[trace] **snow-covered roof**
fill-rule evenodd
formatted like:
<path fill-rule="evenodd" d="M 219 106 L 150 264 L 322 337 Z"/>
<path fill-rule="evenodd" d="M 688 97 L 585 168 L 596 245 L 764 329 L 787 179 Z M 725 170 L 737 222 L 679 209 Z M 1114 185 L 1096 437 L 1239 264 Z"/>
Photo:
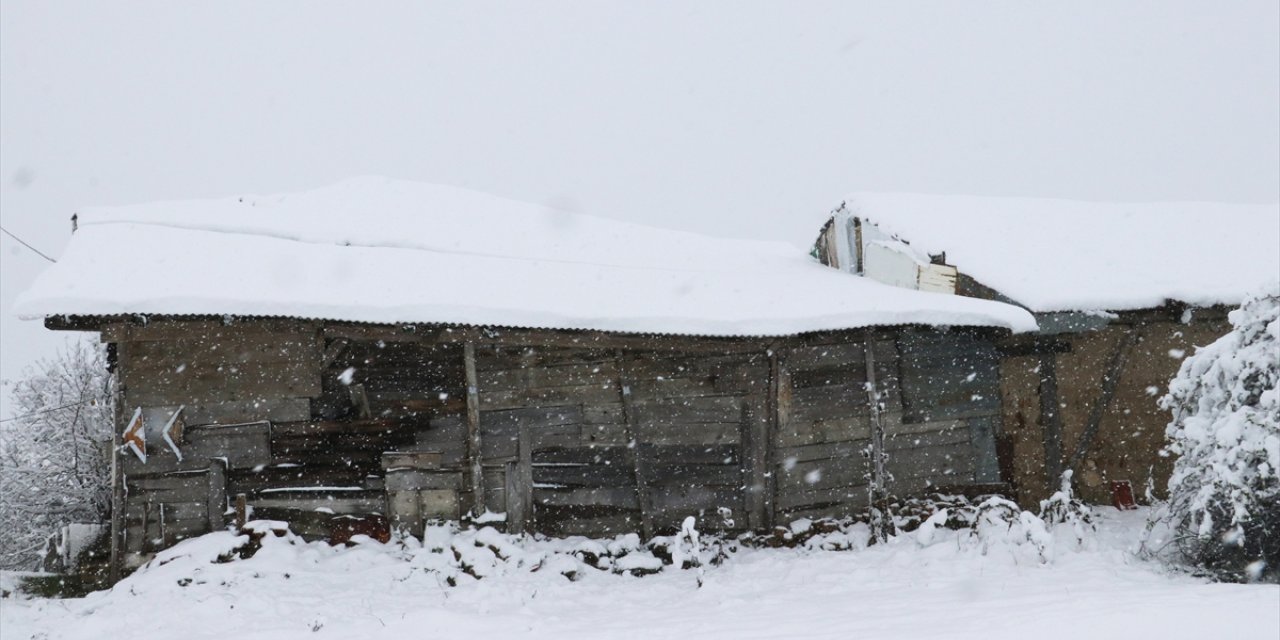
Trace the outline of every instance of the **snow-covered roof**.
<path fill-rule="evenodd" d="M 1116 204 L 1039 199 L 863 193 L 850 196 L 844 203 L 850 213 L 909 243 L 916 250 L 933 256 L 945 252 L 947 264 L 1035 311 L 1100 310 L 1120 311 L 1160 306 L 1170 299 L 1195 305 L 1240 304 L 1246 296 L 1280 275 L 1280 205 L 1194 203 Z"/>
<path fill-rule="evenodd" d="M 377 178 L 357 178 L 305 193 L 92 209 L 80 212 L 79 227 L 63 256 L 16 302 L 20 316 L 146 314 L 272 316 L 382 323 L 418 322 L 705 335 L 781 335 L 878 325 L 913 324 L 997 326 L 1020 331 L 1035 329 L 1032 317 L 1014 306 L 904 290 L 847 276 L 819 266 L 803 251 L 788 244 L 723 239 L 564 212 L 456 188 Z"/>

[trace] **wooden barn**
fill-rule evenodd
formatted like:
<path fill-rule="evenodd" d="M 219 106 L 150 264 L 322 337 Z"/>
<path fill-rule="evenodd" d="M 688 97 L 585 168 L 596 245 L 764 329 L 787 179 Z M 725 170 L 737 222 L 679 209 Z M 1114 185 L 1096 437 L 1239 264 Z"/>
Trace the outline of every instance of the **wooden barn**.
<path fill-rule="evenodd" d="M 1169 414 L 1156 405 L 1185 356 L 1229 331 L 1227 314 L 1253 290 L 1280 273 L 1280 213 L 1275 206 L 1192 204 L 1115 205 L 1045 200 L 926 196 L 898 194 L 860 194 L 843 201 L 821 232 L 813 253 L 825 265 L 899 287 L 1007 302 L 1033 311 L 1039 327 L 1037 332 L 1004 337 L 998 343 L 1003 408 L 996 436 L 1001 478 L 1028 506 L 1049 495 L 1063 470 L 1073 469 L 1077 492 L 1094 503 L 1111 503 L 1131 492 L 1140 503 L 1150 487 L 1158 496 L 1164 492 L 1173 461 L 1160 455 Z"/>
<path fill-rule="evenodd" d="M 19 313 L 57 330 L 99 331 L 117 376 L 119 427 L 114 469 L 113 556 L 122 568 L 136 566 L 164 547 L 246 517 L 284 520 L 307 537 L 337 537 L 395 526 L 417 534 L 425 520 L 468 518 L 506 528 L 559 535 L 669 532 L 691 514 L 704 529 L 758 530 L 802 516 L 846 514 L 867 505 L 869 483 L 878 478 L 897 496 L 939 489 L 1000 489 L 995 440 L 1003 422 L 997 343 L 1036 327 L 1030 313 L 1008 304 L 912 291 L 833 272 L 790 245 L 713 238 L 561 212 L 450 188 L 366 177 L 307 193 L 82 211 L 68 250 L 19 301 Z"/>

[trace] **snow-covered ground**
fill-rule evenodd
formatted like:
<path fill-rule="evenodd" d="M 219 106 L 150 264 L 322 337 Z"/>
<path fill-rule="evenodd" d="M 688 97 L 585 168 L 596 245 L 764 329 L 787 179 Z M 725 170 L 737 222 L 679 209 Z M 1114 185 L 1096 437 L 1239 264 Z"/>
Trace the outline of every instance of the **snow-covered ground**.
<path fill-rule="evenodd" d="M 509 569 L 479 581 L 462 575 L 456 587 L 444 585 L 441 573 L 423 570 L 437 554 L 369 543 L 345 550 L 272 539 L 250 560 L 219 564 L 206 562 L 233 538 L 229 532 L 187 542 L 164 556 L 174 560 L 139 572 L 113 589 L 78 600 L 0 600 L 0 634 L 6 640 L 25 638 L 184 638 L 427 638 L 467 634 L 529 638 L 985 638 L 1262 639 L 1280 638 L 1280 586 L 1215 584 L 1169 572 L 1132 556 L 1145 514 L 1102 509 L 1100 529 L 1083 551 L 1059 535 L 1047 565 L 1019 545 L 993 545 L 986 552 L 958 533 L 942 530 L 902 535 L 888 543 L 854 551 L 802 549 L 745 549 L 706 571 L 670 569 L 641 578 L 588 569 L 575 581 L 567 580 L 550 561 L 539 571 Z M 543 543 L 504 553 L 536 555 L 559 543 Z"/>

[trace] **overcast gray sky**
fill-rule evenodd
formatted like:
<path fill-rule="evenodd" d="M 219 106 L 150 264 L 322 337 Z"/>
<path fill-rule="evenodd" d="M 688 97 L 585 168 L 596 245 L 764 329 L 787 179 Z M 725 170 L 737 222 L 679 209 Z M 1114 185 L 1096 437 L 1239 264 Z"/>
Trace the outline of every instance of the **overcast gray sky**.
<path fill-rule="evenodd" d="M 57 257 L 69 239 L 69 215 L 82 206 L 307 189 L 353 175 L 372 174 L 451 184 L 595 214 L 716 234 L 808 243 L 827 211 L 846 192 L 874 190 L 1136 201 L 1194 200 L 1270 203 L 1280 199 L 1280 14 L 1275 0 L 1114 2 L 682 2 L 92 2 L 1 2 L 0 7 L 0 215 L 6 228 Z M 28 362 L 56 347 L 60 338 L 11 315 L 12 300 L 47 263 L 5 236 L 0 242 L 0 376 L 12 379 Z"/>

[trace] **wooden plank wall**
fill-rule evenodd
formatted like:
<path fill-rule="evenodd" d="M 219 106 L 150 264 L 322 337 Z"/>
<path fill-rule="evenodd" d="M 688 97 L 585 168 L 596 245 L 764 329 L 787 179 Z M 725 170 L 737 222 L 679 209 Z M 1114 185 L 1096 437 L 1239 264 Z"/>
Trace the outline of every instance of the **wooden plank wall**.
<path fill-rule="evenodd" d="M 995 481 L 994 437 L 999 423 L 998 368 L 991 343 L 977 335 L 904 330 L 831 334 L 799 340 L 662 341 L 650 349 L 628 342 L 554 346 L 475 343 L 475 390 L 484 509 L 507 514 L 509 527 L 559 535 L 670 532 L 691 514 L 703 529 L 759 529 L 802 516 L 849 514 L 867 503 L 869 424 L 864 335 L 872 335 L 876 383 L 884 408 L 891 492 L 901 495 L 933 488 Z M 409 335 L 393 340 L 327 334 L 320 326 L 282 323 L 174 323 L 112 328 L 103 334 L 118 345 L 124 406 L 143 406 L 152 430 L 182 404 L 188 423 L 181 462 L 151 433 L 148 464 L 123 455 L 125 551 L 142 555 L 225 522 L 228 502 L 242 493 L 258 517 L 289 520 L 304 535 L 326 536 L 333 516 L 389 512 L 388 496 L 416 513 L 463 513 L 473 505 L 463 344 Z M 402 468 L 388 487 L 385 452 L 422 453 L 423 472 Z"/>
<path fill-rule="evenodd" d="M 778 429 L 773 435 L 777 522 L 784 524 L 800 517 L 833 516 L 847 515 L 867 504 L 870 475 L 868 451 L 871 435 L 871 416 L 866 389 L 867 377 L 864 343 L 845 340 L 814 344 L 782 350 L 779 357 Z M 897 356 L 893 340 L 880 338 L 873 342 L 878 387 L 887 410 L 886 425 L 900 401 L 896 380 Z"/>
<path fill-rule="evenodd" d="M 486 470 L 486 507 L 495 512 L 507 512 L 508 499 L 530 518 L 522 526 L 558 535 L 636 531 L 640 528 L 639 507 L 629 449 L 615 353 L 609 350 L 560 347 L 490 347 L 477 348 L 476 353 L 483 463 Z M 529 466 L 528 487 L 512 482 L 514 495 L 508 496 L 506 473 L 509 463 L 522 464 Z"/>
<path fill-rule="evenodd" d="M 1079 497 L 1094 504 L 1111 504 L 1110 482 L 1129 480 L 1139 501 L 1143 503 L 1148 484 L 1160 498 L 1171 472 L 1172 458 L 1159 456 L 1170 415 L 1156 403 L 1187 354 L 1229 332 L 1230 324 L 1219 315 L 1203 312 L 1190 321 L 1153 317 L 1126 319 L 1099 330 L 1061 336 L 1068 347 L 1056 353 L 1057 397 L 1054 401 L 1060 407 L 1062 458 L 1067 458 L 1080 445 L 1091 413 L 1102 396 L 1102 385 L 1109 363 L 1125 340 L 1136 337 L 1125 366 L 1120 370 L 1115 396 L 1102 413 L 1098 431 L 1073 471 Z M 1020 502 L 1032 506 L 1058 489 L 1058 481 L 1047 476 L 1048 454 L 1043 444 L 1046 428 L 1037 418 L 1040 390 L 1031 369 L 1038 364 L 1039 356 L 1010 356 L 1002 364 L 1006 403 L 1006 424 L 1010 425 L 1010 440 L 1017 453 L 1014 473 Z"/>
<path fill-rule="evenodd" d="M 310 397 L 320 394 L 321 364 L 316 334 L 296 324 L 275 323 L 228 325 L 210 320 L 107 327 L 102 339 L 116 344 L 119 361 L 119 394 L 124 407 L 144 407 L 149 458 L 146 464 L 126 452 L 119 460 L 125 499 L 120 517 L 124 552 L 136 557 L 170 545 L 186 537 L 204 533 L 223 518 L 228 485 L 248 470 L 271 463 L 268 422 L 287 423 L 310 420 Z M 166 421 L 181 405 L 187 425 L 182 460 L 165 445 L 160 431 Z M 225 459 L 230 469 L 223 469 L 217 459 Z M 224 425 L 214 430 L 198 425 Z"/>
<path fill-rule="evenodd" d="M 652 531 L 676 530 L 686 516 L 697 515 L 699 528 L 741 530 L 754 524 L 744 490 L 751 482 L 751 430 L 767 410 L 769 364 L 766 354 L 758 352 L 723 355 L 700 355 L 642 352 L 625 356 L 626 384 L 630 390 L 635 450 L 645 470 L 652 511 L 649 515 Z"/>
<path fill-rule="evenodd" d="M 883 408 L 888 493 L 901 497 L 939 489 L 953 490 L 980 484 L 997 484 L 1000 479 L 995 457 L 995 437 L 1000 417 L 998 356 L 989 342 L 976 335 L 905 329 L 899 332 L 875 332 L 872 339 L 876 384 Z M 842 516 L 864 507 L 869 500 L 871 418 L 864 384 L 868 384 L 863 343 L 846 341 L 804 346 L 783 351 L 780 358 L 779 425 L 775 438 L 776 509 L 778 523 L 799 517 Z"/>
<path fill-rule="evenodd" d="M 769 363 L 764 353 L 700 356 L 654 351 L 626 351 L 557 347 L 490 347 L 477 351 L 484 464 L 497 476 L 511 463 L 522 464 L 521 443 L 526 448 L 532 483 L 528 490 L 530 526 L 549 533 L 564 534 L 674 530 L 687 515 L 697 515 L 706 528 L 744 529 L 751 525 L 744 501 L 744 442 L 750 429 L 764 417 Z M 504 495 L 508 482 L 486 482 L 488 507 L 493 510 L 522 498 Z"/>
<path fill-rule="evenodd" d="M 889 470 L 894 476 L 893 492 L 903 496 L 936 487 L 951 490 L 971 485 L 992 486 L 1001 482 L 996 453 L 996 441 L 1001 429 L 1001 400 L 999 354 L 991 340 L 979 334 L 960 331 L 946 332 L 916 330 L 901 332 L 898 337 L 902 406 L 900 418 L 888 428 L 887 447 L 900 452 L 890 456 Z"/>

